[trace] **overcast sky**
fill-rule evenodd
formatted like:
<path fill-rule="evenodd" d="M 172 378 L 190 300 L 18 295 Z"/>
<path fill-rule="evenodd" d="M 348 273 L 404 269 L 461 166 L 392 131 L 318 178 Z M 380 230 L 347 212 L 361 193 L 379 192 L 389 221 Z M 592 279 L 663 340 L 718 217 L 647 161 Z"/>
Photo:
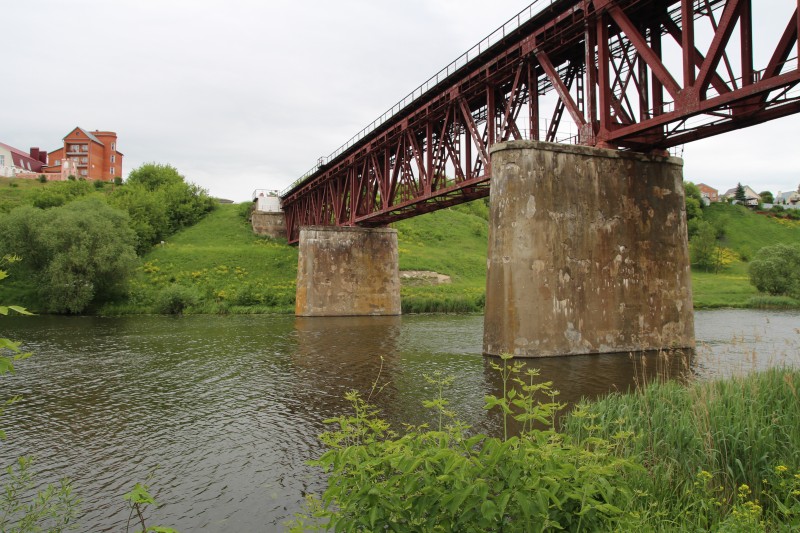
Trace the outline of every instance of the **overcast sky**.
<path fill-rule="evenodd" d="M 254 188 L 283 189 L 408 93 L 528 5 L 530 1 L 486 0 L 336 0 L 4 0 L 2 7 L 4 54 L 0 75 L 0 141 L 24 150 L 36 146 L 50 151 L 61 146 L 61 139 L 76 126 L 118 132 L 118 149 L 124 153 L 124 174 L 145 162 L 168 163 L 215 196 L 241 201 L 249 200 Z M 795 116 L 684 146 L 685 178 L 724 190 L 742 182 L 758 190 L 784 191 L 796 189 L 800 180 L 800 117 Z M 758 0 L 753 6 L 763 14 L 755 30 L 779 35 L 794 0 Z"/>

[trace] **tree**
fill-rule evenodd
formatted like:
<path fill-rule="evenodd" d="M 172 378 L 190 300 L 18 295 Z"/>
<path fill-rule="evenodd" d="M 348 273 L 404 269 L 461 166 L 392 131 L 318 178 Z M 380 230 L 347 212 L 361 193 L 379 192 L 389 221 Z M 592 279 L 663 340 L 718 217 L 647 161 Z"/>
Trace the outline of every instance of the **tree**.
<path fill-rule="evenodd" d="M 737 202 L 744 204 L 747 199 L 745 190 L 741 183 L 738 183 L 735 191 L 734 198 Z"/>
<path fill-rule="evenodd" d="M 781 244 L 765 247 L 758 251 L 755 258 L 751 262 L 749 268 L 750 281 L 759 291 L 768 293 L 772 295 L 787 295 L 800 298 L 800 242 L 791 244 Z"/>
<path fill-rule="evenodd" d="M 691 241 L 690 246 L 690 251 L 692 264 L 700 268 L 708 271 L 715 270 L 719 265 L 720 255 L 720 251 L 717 245 L 717 231 L 713 225 L 706 221 L 700 221 L 697 226 L 697 232 Z"/>
<path fill-rule="evenodd" d="M 135 235 L 130 228 L 127 214 L 106 204 L 97 197 L 73 202 L 44 211 L 29 207 L 15 209 L 0 219 L 0 249 L 4 254 L 16 248 L 24 263 L 37 279 L 42 301 L 46 303 L 47 311 L 59 313 L 81 313 L 89 306 L 111 299 L 121 292 L 133 271 L 135 260 Z"/>
<path fill-rule="evenodd" d="M 137 250 L 140 254 L 167 236 L 195 223 L 215 206 L 214 200 L 208 196 L 205 190 L 194 184 L 187 183 L 182 175 L 172 166 L 153 163 L 148 163 L 132 171 L 129 176 L 125 187 L 116 190 L 109 200 L 112 205 L 127 210 L 131 218 L 133 228 L 138 237 Z"/>
<path fill-rule="evenodd" d="M 774 198 L 773 194 L 769 191 L 763 191 L 759 194 L 762 203 L 766 203 L 770 204 L 774 203 Z"/>

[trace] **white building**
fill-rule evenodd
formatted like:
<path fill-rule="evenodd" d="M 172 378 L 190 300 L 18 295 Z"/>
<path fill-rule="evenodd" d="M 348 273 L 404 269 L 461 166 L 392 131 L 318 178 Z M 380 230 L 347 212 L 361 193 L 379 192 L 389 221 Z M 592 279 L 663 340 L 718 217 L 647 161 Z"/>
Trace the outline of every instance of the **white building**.
<path fill-rule="evenodd" d="M 255 202 L 255 211 L 274 213 L 281 212 L 279 193 L 279 191 L 271 190 L 258 189 L 253 192 L 252 201 Z"/>

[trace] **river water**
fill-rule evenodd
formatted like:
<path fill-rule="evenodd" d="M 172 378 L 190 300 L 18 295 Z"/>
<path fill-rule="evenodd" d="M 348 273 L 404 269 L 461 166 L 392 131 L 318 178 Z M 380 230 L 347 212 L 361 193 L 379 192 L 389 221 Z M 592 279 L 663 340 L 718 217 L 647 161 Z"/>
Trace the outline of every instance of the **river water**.
<path fill-rule="evenodd" d="M 368 392 L 376 378 L 384 387 L 373 399 L 392 423 L 423 423 L 426 414 L 420 403 L 435 393 L 423 376 L 438 371 L 456 378 L 447 394 L 460 417 L 481 432 L 497 433 L 500 419 L 483 409 L 483 396 L 498 393 L 500 380 L 481 354 L 483 317 L 425 315 L 396 317 L 302 319 L 284 316 L 99 317 L 2 317 L 0 336 L 20 340 L 34 356 L 18 365 L 17 374 L 0 379 L 0 399 L 22 394 L 23 400 L 9 408 L 1 422 L 9 437 L 1 446 L 4 467 L 17 455 L 34 454 L 39 481 L 54 481 L 68 475 L 82 500 L 80 531 L 124 531 L 128 513 L 121 496 L 154 470 L 151 487 L 161 506 L 152 512 L 150 524 L 170 525 L 182 531 L 274 532 L 300 505 L 306 492 L 324 488 L 320 473 L 304 463 L 323 451 L 315 437 L 325 429 L 324 420 L 345 411 L 344 393 L 352 388 Z M 626 389 L 658 372 L 675 377 L 687 374 L 705 379 L 771 366 L 800 364 L 800 312 L 721 310 L 696 312 L 697 353 L 623 354 L 566 357 L 532 361 L 568 402 Z"/>

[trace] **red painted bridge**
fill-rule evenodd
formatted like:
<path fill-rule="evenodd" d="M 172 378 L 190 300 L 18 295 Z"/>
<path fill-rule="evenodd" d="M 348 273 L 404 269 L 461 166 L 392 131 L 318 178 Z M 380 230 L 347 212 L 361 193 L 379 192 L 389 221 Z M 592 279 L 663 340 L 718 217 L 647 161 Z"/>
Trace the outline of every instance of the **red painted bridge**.
<path fill-rule="evenodd" d="M 297 242 L 301 225 L 326 225 L 374 227 L 488 195 L 491 172 L 489 147 L 498 142 L 526 139 L 571 143 L 644 152 L 657 151 L 800 112 L 800 80 L 798 32 L 800 27 L 800 0 L 759 1 L 745 0 L 538 0 L 406 97 L 282 193 L 289 242 Z M 754 33 L 753 11 L 778 8 L 786 12 L 779 33 Z M 755 64 L 758 49 L 763 64 Z"/>

